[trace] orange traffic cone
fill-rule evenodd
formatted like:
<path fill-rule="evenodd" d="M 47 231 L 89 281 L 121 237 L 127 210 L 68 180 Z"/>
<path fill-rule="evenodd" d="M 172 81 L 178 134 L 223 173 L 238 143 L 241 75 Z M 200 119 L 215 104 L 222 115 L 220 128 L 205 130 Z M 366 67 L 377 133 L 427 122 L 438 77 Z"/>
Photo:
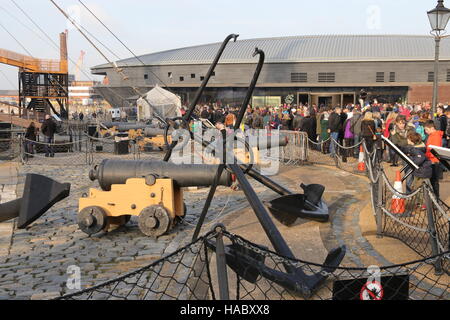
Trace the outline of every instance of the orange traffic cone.
<path fill-rule="evenodd" d="M 365 157 L 364 152 L 363 146 L 361 144 L 360 150 L 358 164 L 358 171 L 363 172 L 367 171 L 366 170 L 366 168 L 364 160 Z"/>
<path fill-rule="evenodd" d="M 403 214 L 405 211 L 405 199 L 400 198 L 395 195 L 393 195 L 392 199 L 391 208 L 391 212 L 395 214 Z M 394 188 L 397 192 L 402 193 L 403 193 L 403 186 L 401 176 L 401 172 L 397 170 L 396 175 L 396 180 L 394 184 Z"/>

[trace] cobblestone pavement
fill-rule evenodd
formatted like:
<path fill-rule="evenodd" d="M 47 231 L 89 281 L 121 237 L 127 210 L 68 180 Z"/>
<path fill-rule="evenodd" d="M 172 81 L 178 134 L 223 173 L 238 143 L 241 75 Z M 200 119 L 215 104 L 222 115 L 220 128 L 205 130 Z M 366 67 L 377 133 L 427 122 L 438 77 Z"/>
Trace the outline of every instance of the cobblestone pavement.
<path fill-rule="evenodd" d="M 17 196 L 16 193 L 17 175 L 18 167 L 16 164 L 7 162 L 0 162 L 0 203 L 4 203 L 16 199 Z M 9 253 L 11 237 L 13 232 L 14 226 L 14 221 L 8 221 L 0 224 L 0 264 L 4 262 L 5 258 Z"/>
<path fill-rule="evenodd" d="M 156 240 L 143 235 L 138 228 L 137 220 L 133 217 L 128 224 L 110 232 L 90 237 L 80 231 L 76 222 L 78 199 L 91 187 L 98 187 L 96 182 L 91 182 L 88 177 L 90 167 L 84 166 L 22 166 L 17 183 L 17 192 L 20 197 L 26 173 L 36 173 L 50 177 L 62 183 L 71 182 L 71 196 L 57 204 L 25 230 L 15 230 L 11 237 L 2 229 L 12 230 L 12 223 L 0 224 L 0 234 L 2 246 L 0 250 L 0 299 L 48 299 L 72 292 L 65 286 L 68 279 L 67 267 L 74 265 L 81 268 L 81 289 L 87 288 L 146 265 L 178 249 L 181 245 L 190 241 L 190 234 L 202 209 L 203 204 L 209 189 L 189 190 L 184 194 L 187 207 L 187 214 L 184 223 L 177 226 L 166 235 Z M 233 191 L 229 188 L 219 187 L 205 223 L 203 231 L 209 231 L 214 223 L 227 214 L 240 208 L 247 206 L 243 193 Z M 2 192 L 2 196 L 10 195 L 11 200 L 15 198 L 14 185 L 2 186 L 7 193 Z M 257 192 L 263 195 L 271 192 L 261 186 L 255 186 Z"/>
<path fill-rule="evenodd" d="M 146 237 L 140 232 L 135 217 L 126 225 L 110 232 L 90 237 L 80 231 L 76 222 L 78 199 L 90 188 L 97 188 L 97 183 L 88 179 L 89 166 L 68 166 L 32 165 L 21 167 L 18 179 L 10 176 L 2 178 L 0 169 L 0 187 L 2 191 L 2 201 L 9 201 L 20 195 L 26 173 L 42 174 L 63 183 L 68 181 L 72 184 L 70 197 L 57 204 L 26 230 L 13 230 L 13 222 L 0 223 L 0 299 L 48 299 L 72 292 L 66 286 L 68 278 L 67 267 L 74 265 L 81 268 L 81 289 L 85 289 L 137 269 L 175 251 L 189 242 L 209 189 L 187 190 L 185 194 L 187 213 L 184 223 L 177 226 L 166 235 L 157 240 Z M 291 228 L 284 227 L 275 221 L 279 229 L 297 256 L 309 261 L 321 263 L 326 252 L 341 245 L 347 245 L 347 253 L 342 265 L 354 267 L 363 267 L 371 264 L 390 265 L 397 261 L 393 258 L 399 248 L 396 242 L 392 252 L 383 251 L 370 240 L 375 231 L 374 219 L 371 213 L 365 219 L 370 222 L 370 229 L 361 229 L 361 212 L 371 212 L 368 180 L 331 167 L 313 166 L 283 168 L 275 180 L 292 190 L 299 190 L 299 183 L 323 183 L 327 188 L 324 196 L 330 210 L 330 223 L 318 223 L 299 219 L 299 223 Z M 231 231 L 246 237 L 250 240 L 270 246 L 264 233 L 251 210 L 242 192 L 235 192 L 229 188 L 219 187 L 202 231 L 207 233 L 216 222 L 224 222 Z M 274 193 L 250 179 L 251 183 L 262 200 L 267 200 L 276 197 Z M 414 257 L 407 256 L 408 260 L 399 262 L 412 261 Z"/>

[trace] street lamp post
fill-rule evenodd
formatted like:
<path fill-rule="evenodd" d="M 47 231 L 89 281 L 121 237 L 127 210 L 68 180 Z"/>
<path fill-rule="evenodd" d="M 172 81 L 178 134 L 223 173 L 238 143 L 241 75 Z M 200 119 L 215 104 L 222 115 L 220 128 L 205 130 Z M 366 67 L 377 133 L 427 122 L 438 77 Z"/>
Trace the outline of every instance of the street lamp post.
<path fill-rule="evenodd" d="M 438 0 L 437 7 L 427 13 L 429 18 L 431 27 L 432 29 L 431 33 L 435 39 L 435 54 L 434 77 L 433 96 L 432 113 L 433 120 L 437 111 L 438 98 L 439 78 L 439 61 L 440 43 L 441 39 L 445 36 L 446 31 L 445 30 L 447 25 L 450 18 L 450 9 L 446 8 L 443 0 Z"/>

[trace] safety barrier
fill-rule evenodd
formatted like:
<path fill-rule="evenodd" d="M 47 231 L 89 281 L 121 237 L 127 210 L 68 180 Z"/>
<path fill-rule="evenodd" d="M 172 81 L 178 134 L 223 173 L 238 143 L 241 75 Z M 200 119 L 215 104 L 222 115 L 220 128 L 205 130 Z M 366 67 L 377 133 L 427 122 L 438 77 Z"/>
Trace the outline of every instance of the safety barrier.
<path fill-rule="evenodd" d="M 301 165 L 307 162 L 308 158 L 308 137 L 305 132 L 291 131 L 280 131 L 280 136 L 286 136 L 289 142 L 286 146 L 281 148 L 280 153 L 280 161 L 287 165 Z"/>
<path fill-rule="evenodd" d="M 19 138 L 15 141 L 10 143 L 16 146 L 17 152 L 10 159 L 15 159 L 25 165 L 77 166 L 92 165 L 98 164 L 105 159 L 109 159 L 116 158 L 133 160 L 142 159 L 154 159 L 156 154 L 142 152 L 136 144 L 131 140 L 123 141 L 124 145 L 118 146 L 114 138 L 96 138 L 84 134 L 82 139 L 68 142 L 56 143 L 48 143 L 29 140 L 25 138 Z M 47 150 L 50 156 L 53 150 L 53 156 L 46 157 Z"/>
<path fill-rule="evenodd" d="M 62 166 L 82 166 L 89 163 L 88 152 L 88 139 L 81 140 L 77 141 L 57 143 L 48 143 L 26 139 L 21 137 L 19 141 L 20 151 L 20 156 L 18 159 L 25 165 L 39 165 Z"/>
<path fill-rule="evenodd" d="M 11 126 L 10 128 L 0 129 L 0 160 L 12 160 L 16 158 L 20 155 L 19 138 L 18 134 L 19 134 L 23 131 L 15 129 Z"/>
<path fill-rule="evenodd" d="M 450 300 L 450 283 L 448 274 L 436 275 L 434 269 L 435 262 L 449 257 L 448 253 L 426 259 L 399 265 L 378 268 L 352 268 L 342 267 L 336 268 L 300 260 L 288 259 L 236 235 L 229 233 L 222 227 L 215 226 L 214 230 L 183 248 L 147 266 L 91 288 L 64 296 L 58 299 L 69 300 L 206 300 L 226 299 L 245 300 L 381 300 L 387 299 L 396 300 Z M 302 286 L 302 283 L 290 283 L 286 280 L 287 270 L 295 270 L 302 271 L 305 275 L 322 274 L 327 278 L 322 284 L 307 294 L 299 294 L 294 285 Z M 227 246 L 223 243 L 232 243 Z"/>
<path fill-rule="evenodd" d="M 373 154 L 368 153 L 364 143 L 365 161 L 371 186 L 371 191 L 373 208 L 376 215 L 377 231 L 378 237 L 387 236 L 399 239 L 421 256 L 426 257 L 443 253 L 450 250 L 450 208 L 435 195 L 430 184 L 427 180 L 416 190 L 408 194 L 400 192 L 393 187 L 386 175 L 384 168 L 376 162 Z M 436 261 L 435 268 L 437 273 L 444 272 L 450 274 L 450 261 L 448 257 Z"/>

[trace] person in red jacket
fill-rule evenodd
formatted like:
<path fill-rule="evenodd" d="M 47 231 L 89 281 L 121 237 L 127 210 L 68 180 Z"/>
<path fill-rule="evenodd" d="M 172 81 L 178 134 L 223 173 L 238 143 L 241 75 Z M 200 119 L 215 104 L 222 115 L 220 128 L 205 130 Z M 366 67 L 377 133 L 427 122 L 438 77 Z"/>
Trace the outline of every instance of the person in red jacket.
<path fill-rule="evenodd" d="M 441 165 L 439 161 L 431 152 L 430 146 L 442 147 L 442 141 L 444 132 L 440 131 L 436 129 L 436 125 L 432 119 L 426 122 L 424 129 L 428 137 L 426 145 L 427 148 L 426 153 L 426 157 L 432 162 L 432 166 L 433 172 L 430 181 L 434 191 L 435 195 L 439 198 L 439 181 L 442 177 L 443 173 Z"/>

